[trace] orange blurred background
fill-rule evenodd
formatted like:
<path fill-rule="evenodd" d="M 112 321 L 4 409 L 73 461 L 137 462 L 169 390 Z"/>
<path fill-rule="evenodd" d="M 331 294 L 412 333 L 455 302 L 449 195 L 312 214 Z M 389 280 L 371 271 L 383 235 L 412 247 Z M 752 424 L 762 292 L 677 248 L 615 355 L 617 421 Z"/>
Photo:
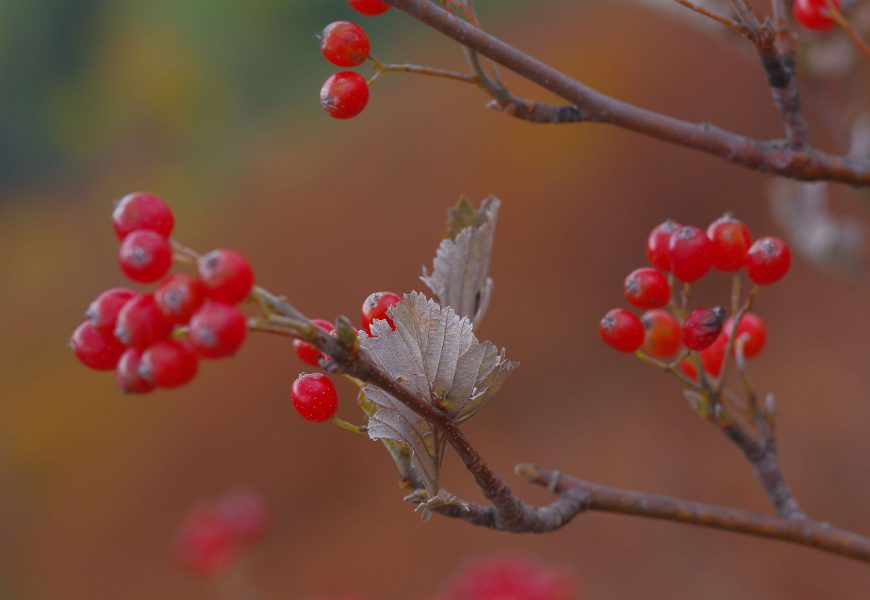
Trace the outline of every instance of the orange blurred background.
<path fill-rule="evenodd" d="M 353 316 L 371 290 L 421 290 L 420 267 L 431 263 L 446 211 L 463 192 L 476 200 L 492 192 L 503 199 L 493 264 L 496 293 L 481 333 L 522 363 L 496 399 L 465 429 L 487 459 L 527 500 L 546 501 L 548 495 L 509 476 L 514 462 L 533 461 L 599 482 L 769 512 L 766 499 L 737 449 L 689 410 L 675 382 L 600 343 L 595 328 L 602 313 L 621 302 L 621 279 L 644 261 L 643 243 L 650 228 L 668 217 L 702 226 L 731 209 L 758 235 L 779 233 L 767 215 L 767 177 L 606 126 L 533 126 L 484 109 L 486 98 L 471 86 L 390 73 L 375 85 L 368 110 L 350 122 L 331 121 L 318 107 L 318 86 L 334 69 L 320 57 L 313 33 L 334 19 L 357 19 L 343 1 L 168 2 L 42 0 L 27 7 L 0 6 L 0 161 L 0 324 L 5 342 L 0 349 L 0 598 L 211 599 L 215 590 L 178 569 L 168 548 L 175 530 L 191 505 L 243 484 L 260 492 L 274 513 L 274 528 L 250 558 L 250 579 L 271 598 L 307 598 L 316 594 L 358 592 L 383 600 L 427 599 L 465 560 L 497 553 L 524 553 L 574 571 L 586 598 L 866 598 L 870 592 L 870 568 L 800 547 L 660 522 L 588 513 L 554 535 L 520 536 L 488 531 L 437 517 L 426 525 L 402 500 L 391 461 L 379 445 L 349 433 L 299 420 L 288 398 L 288 385 L 302 368 L 287 340 L 252 336 L 236 359 L 203 365 L 199 378 L 182 390 L 122 398 L 112 376 L 84 370 L 64 345 L 98 291 L 122 283 L 110 219 L 113 200 L 134 189 L 163 195 L 177 213 L 176 237 L 199 250 L 234 246 L 252 259 L 260 284 L 284 295 L 311 317 Z M 786 281 L 763 292 L 756 306 L 770 328 L 769 348 L 752 366 L 757 389 L 776 392 L 782 467 L 807 513 L 839 526 L 870 534 L 867 369 L 868 287 L 830 277 L 798 261 Z M 493 32 L 609 94 L 690 119 L 706 120 L 760 136 L 777 136 L 779 126 L 761 71 L 747 51 L 631 5 L 605 2 L 510 2 L 479 0 L 480 15 Z M 379 59 L 462 69 L 460 48 L 400 13 L 364 21 Z M 445 487 L 470 499 L 480 496 L 454 457 L 447 456 Z M 713 276 L 698 290 L 702 299 L 725 298 L 726 278 Z M 350 387 L 344 387 L 340 416 L 360 422 Z M 840 202 L 861 206 L 842 189 Z"/>

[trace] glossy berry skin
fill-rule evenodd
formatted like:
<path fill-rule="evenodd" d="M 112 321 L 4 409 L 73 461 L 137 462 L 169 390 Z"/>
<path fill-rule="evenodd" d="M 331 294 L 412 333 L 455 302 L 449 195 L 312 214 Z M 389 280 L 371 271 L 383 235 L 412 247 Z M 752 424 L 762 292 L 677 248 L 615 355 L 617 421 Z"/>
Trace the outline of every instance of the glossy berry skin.
<path fill-rule="evenodd" d="M 362 14 L 368 16 L 377 16 L 387 11 L 390 7 L 390 5 L 380 0 L 349 0 L 349 4 L 353 9 Z"/>
<path fill-rule="evenodd" d="M 206 505 L 197 508 L 188 516 L 178 534 L 175 546 L 177 556 L 182 565 L 196 575 L 205 576 L 213 576 L 225 571 L 234 563 L 238 556 L 239 549 L 230 526 L 223 517 L 218 508 Z"/>
<path fill-rule="evenodd" d="M 111 336 L 101 334 L 90 322 L 85 321 L 76 328 L 70 340 L 69 344 L 78 360 L 87 367 L 99 371 L 111 371 L 116 367 L 125 349 L 118 341 Z"/>
<path fill-rule="evenodd" d="M 642 346 L 645 336 L 644 326 L 639 318 L 628 310 L 617 308 L 609 311 L 602 319 L 599 325 L 599 333 L 603 341 L 618 351 L 628 353 L 634 352 Z"/>
<path fill-rule="evenodd" d="M 117 237 L 121 240 L 134 231 L 141 230 L 151 230 L 166 238 L 170 236 L 174 226 L 174 217 L 170 208 L 159 197 L 145 193 L 132 193 L 121 199 L 115 207 L 112 218 L 114 229 Z"/>
<path fill-rule="evenodd" d="M 167 337 L 171 331 L 171 325 L 165 318 L 159 308 L 152 294 L 143 294 L 132 299 L 126 303 L 119 313 L 115 330 L 115 337 L 126 346 L 143 349 L 158 341 Z"/>
<path fill-rule="evenodd" d="M 681 328 L 679 323 L 673 315 L 666 310 L 656 309 L 645 312 L 640 318 L 645 330 L 645 335 L 642 347 L 643 351 L 652 356 L 660 358 L 666 358 L 672 356 L 679 350 L 681 342 Z"/>
<path fill-rule="evenodd" d="M 735 342 L 742 340 L 743 348 L 743 353 L 746 358 L 751 358 L 756 356 L 762 352 L 766 346 L 767 336 L 767 332 L 766 327 L 762 319 L 757 315 L 748 311 L 742 317 L 738 325 Z M 733 317 L 726 322 L 724 329 L 724 333 L 730 336 L 733 329 Z"/>
<path fill-rule="evenodd" d="M 746 267 L 749 279 L 758 285 L 767 285 L 777 282 L 788 272 L 791 264 L 791 253 L 787 244 L 781 239 L 774 237 L 765 237 L 757 240 L 749 250 Z"/>
<path fill-rule="evenodd" d="M 231 304 L 239 303 L 249 295 L 253 286 L 254 278 L 253 270 L 247 260 L 239 253 L 233 250 L 223 249 L 216 249 L 201 257 L 198 263 L 198 271 L 199 277 L 206 287 L 206 294 L 210 299 Z"/>
<path fill-rule="evenodd" d="M 141 377 L 156 387 L 168 389 L 180 387 L 192 380 L 198 369 L 198 359 L 194 351 L 186 344 L 173 339 L 167 339 L 158 342 L 149 347 L 142 355 L 139 367 L 139 373 Z"/>
<path fill-rule="evenodd" d="M 626 299 L 637 308 L 646 309 L 660 308 L 669 302 L 671 295 L 671 289 L 666 277 L 659 270 L 652 268 L 641 268 L 634 271 L 625 279 L 623 289 Z"/>
<path fill-rule="evenodd" d="M 512 557 L 508 556 L 486 559 L 469 565 L 451 582 L 437 600 L 576 600 L 578 592 L 576 582 L 569 572 L 536 563 L 524 557 Z"/>
<path fill-rule="evenodd" d="M 247 320 L 243 312 L 234 305 L 218 302 L 206 302 L 194 315 L 190 321 L 189 332 L 191 346 L 201 356 L 208 358 L 221 358 L 231 356 L 240 348 L 244 341 L 247 331 Z"/>
<path fill-rule="evenodd" d="M 170 276 L 160 284 L 154 293 L 155 300 L 164 317 L 172 324 L 184 324 L 188 322 L 196 311 L 204 302 L 206 295 L 205 285 L 197 278 L 184 273 L 179 273 Z"/>
<path fill-rule="evenodd" d="M 713 267 L 722 272 L 733 272 L 739 270 L 745 265 L 748 251 L 752 242 L 748 228 L 740 221 L 727 214 L 711 224 L 707 230 L 707 237 L 711 240 L 713 247 Z"/>
<path fill-rule="evenodd" d="M 647 258 L 651 265 L 659 270 L 667 272 L 671 270 L 671 263 L 669 246 L 671 235 L 680 229 L 681 225 L 672 220 L 667 220 L 653 229 L 648 238 L 646 246 L 646 252 Z"/>
<path fill-rule="evenodd" d="M 361 311 L 361 323 L 365 331 L 370 335 L 372 335 L 370 327 L 373 321 L 378 320 L 386 320 L 392 330 L 396 329 L 393 321 L 387 314 L 388 309 L 402 300 L 401 296 L 393 292 L 387 291 L 371 293 L 363 303 Z"/>
<path fill-rule="evenodd" d="M 713 344 L 722 332 L 725 313 L 725 309 L 721 307 L 713 308 L 697 308 L 690 312 L 683 323 L 682 336 L 682 342 L 689 350 L 701 351 Z"/>
<path fill-rule="evenodd" d="M 329 77 L 322 86 L 320 93 L 320 100 L 322 108 L 332 117 L 338 119 L 348 119 L 356 116 L 363 111 L 369 101 L 369 89 L 366 80 L 360 74 L 350 71 L 341 71 Z"/>
<path fill-rule="evenodd" d="M 296 339 L 293 343 L 295 351 L 298 356 L 303 362 L 312 366 L 319 366 L 320 359 L 324 356 L 319 350 L 309 343 Z M 328 321 L 321 319 L 312 319 L 312 323 L 324 331 L 331 333 L 335 330 L 333 324 Z"/>
<path fill-rule="evenodd" d="M 221 517 L 229 527 L 232 537 L 241 544 L 250 545 L 259 541 L 269 528 L 269 515 L 264 503 L 260 496 L 252 491 L 241 490 L 224 496 L 216 504 L 216 508 L 219 512 Z"/>
<path fill-rule="evenodd" d="M 142 283 L 150 283 L 156 281 L 165 275 L 171 267 L 173 256 L 171 247 L 167 239 L 153 231 L 143 229 L 135 231 L 127 235 L 121 245 L 119 252 L 119 263 L 124 274 L 131 280 Z"/>
<path fill-rule="evenodd" d="M 131 299 L 137 295 L 136 291 L 126 288 L 113 288 L 103 292 L 91 303 L 86 312 L 86 316 L 89 322 L 102 334 L 106 336 L 112 336 L 116 325 L 118 315 L 122 307 Z"/>
<path fill-rule="evenodd" d="M 116 376 L 119 387 L 124 394 L 142 394 L 150 392 L 154 389 L 154 385 L 144 379 L 139 372 L 139 368 L 143 351 L 135 348 L 130 348 L 125 351 L 118 364 L 116 370 Z"/>
<path fill-rule="evenodd" d="M 808 29 L 819 31 L 824 31 L 829 29 L 834 24 L 834 20 L 829 15 L 829 9 L 826 0 L 795 0 L 793 8 L 795 18 L 800 24 Z M 834 0 L 833 3 L 836 7 L 838 11 L 841 7 L 840 0 Z"/>
<path fill-rule="evenodd" d="M 712 344 L 700 352 L 701 361 L 705 372 L 714 377 L 719 377 L 721 373 L 723 365 L 728 341 L 728 337 L 724 330 Z"/>
<path fill-rule="evenodd" d="M 709 239 L 705 232 L 695 227 L 685 226 L 673 233 L 669 241 L 669 253 L 671 261 L 671 269 L 676 279 L 685 283 L 691 283 L 698 280 L 706 274 L 712 266 L 714 255 L 713 243 Z"/>
<path fill-rule="evenodd" d="M 323 422 L 333 417 L 337 410 L 338 402 L 337 392 L 331 380 L 321 373 L 309 374 L 302 373 L 294 382 L 291 387 L 291 398 L 297 412 L 306 420 L 313 422 Z"/>
<path fill-rule="evenodd" d="M 325 58 L 335 65 L 343 67 L 353 67 L 361 65 L 370 57 L 370 40 L 362 27 L 354 23 L 346 21 L 332 22 L 320 33 L 321 51 Z"/>

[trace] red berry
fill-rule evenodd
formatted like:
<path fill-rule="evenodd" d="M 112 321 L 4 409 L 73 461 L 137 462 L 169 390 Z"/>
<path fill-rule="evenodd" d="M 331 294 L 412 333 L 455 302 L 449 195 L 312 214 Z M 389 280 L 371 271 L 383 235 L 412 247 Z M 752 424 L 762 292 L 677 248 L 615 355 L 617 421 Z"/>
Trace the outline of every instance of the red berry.
<path fill-rule="evenodd" d="M 330 76 L 323 85 L 320 92 L 320 100 L 322 108 L 332 117 L 338 119 L 348 119 L 356 116 L 365 108 L 369 99 L 369 89 L 366 80 L 360 75 L 351 71 L 343 71 Z"/>
<path fill-rule="evenodd" d="M 122 342 L 125 346 L 143 349 L 167 337 L 171 332 L 171 325 L 163 315 L 155 301 L 153 294 L 146 294 L 135 297 L 126 303 L 119 313 L 115 330 L 115 337 Z"/>
<path fill-rule="evenodd" d="M 294 382 L 291 387 L 291 396 L 294 406 L 299 414 L 305 419 L 312 422 L 323 422 L 333 417 L 337 409 L 338 403 L 337 393 L 333 383 L 328 377 L 320 373 L 310 374 L 302 373 Z"/>
<path fill-rule="evenodd" d="M 704 371 L 714 377 L 718 377 L 721 373 L 728 341 L 728 336 L 724 330 L 710 346 L 699 352 Z"/>
<path fill-rule="evenodd" d="M 243 544 L 248 545 L 258 542 L 263 536 L 269 527 L 269 516 L 263 501 L 259 495 L 250 491 L 238 491 L 223 497 L 217 502 L 216 507 L 222 518 L 227 524 L 234 539 Z"/>
<path fill-rule="evenodd" d="M 300 359 L 305 363 L 314 366 L 319 366 L 320 359 L 325 356 L 319 350 L 309 343 L 298 339 L 293 342 L 295 350 Z M 328 321 L 320 319 L 312 319 L 312 323 L 324 331 L 331 333 L 335 330 L 333 324 Z"/>
<path fill-rule="evenodd" d="M 139 368 L 143 351 L 138 349 L 130 348 L 122 355 L 116 369 L 116 375 L 118 383 L 122 393 L 127 394 L 133 393 L 138 394 L 146 393 L 153 390 L 154 386 L 143 378 L 139 373 Z"/>
<path fill-rule="evenodd" d="M 390 7 L 390 5 L 380 0 L 349 0 L 350 6 L 355 10 L 364 15 L 371 16 L 377 16 L 387 11 Z"/>
<path fill-rule="evenodd" d="M 171 247 L 168 241 L 158 233 L 148 230 L 138 230 L 127 235 L 121 245 L 119 252 L 119 262 L 122 270 L 129 279 L 142 283 L 148 283 L 153 282 L 164 276 L 170 269 L 173 256 Z"/>
<path fill-rule="evenodd" d="M 198 368 L 198 360 L 196 354 L 188 345 L 173 339 L 168 339 L 157 342 L 145 351 L 140 360 L 139 373 L 146 381 L 159 388 L 176 388 L 188 383 L 196 375 Z"/>
<path fill-rule="evenodd" d="M 362 27 L 354 23 L 346 21 L 338 21 L 330 24 L 320 33 L 321 50 L 325 58 L 335 65 L 345 67 L 352 67 L 360 65 L 366 61 L 370 53 L 370 43 L 367 35 Z"/>
<path fill-rule="evenodd" d="M 765 348 L 767 337 L 767 332 L 766 327 L 762 319 L 757 315 L 748 311 L 741 318 L 737 328 L 735 343 L 742 339 L 743 347 L 743 353 L 746 358 L 751 358 L 761 353 Z M 724 333 L 730 336 L 733 329 L 733 318 L 729 318 L 724 327 Z"/>
<path fill-rule="evenodd" d="M 674 276 L 679 280 L 685 283 L 691 283 L 703 277 L 709 270 L 713 263 L 714 252 L 712 243 L 707 236 L 705 232 L 695 227 L 685 226 L 672 234 L 669 243 L 669 252 L 671 260 L 671 266 Z"/>
<path fill-rule="evenodd" d="M 757 240 L 750 248 L 747 259 L 747 273 L 751 281 L 759 285 L 768 285 L 774 283 L 780 279 L 788 272 L 791 262 L 791 254 L 788 245 L 781 239 L 774 237 L 765 237 Z"/>
<path fill-rule="evenodd" d="M 220 358 L 233 355 L 241 347 L 247 332 L 247 321 L 243 312 L 236 306 L 229 304 L 217 302 L 208 302 L 195 313 L 190 322 L 189 331 L 191 345 L 199 355 L 208 358 Z"/>
<path fill-rule="evenodd" d="M 599 323 L 599 333 L 601 337 L 608 345 L 621 352 L 631 353 L 639 349 L 644 341 L 645 333 L 643 324 L 637 316 L 629 311 L 618 307 L 609 311 Z"/>
<path fill-rule="evenodd" d="M 131 232 L 143 229 L 154 231 L 167 239 L 171 234 L 174 226 L 174 217 L 170 208 L 159 197 L 145 193 L 132 193 L 121 199 L 117 204 L 112 217 L 114 229 L 118 238 L 122 240 Z"/>
<path fill-rule="evenodd" d="M 691 360 L 687 359 L 683 359 L 680 363 L 679 367 L 682 373 L 688 378 L 692 380 L 698 380 L 698 373 L 696 368 L 694 364 Z"/>
<path fill-rule="evenodd" d="M 76 328 L 70 340 L 70 346 L 78 360 L 87 367 L 99 371 L 109 371 L 115 369 L 124 351 L 124 347 L 114 337 L 101 334 L 90 322 L 85 321 Z"/>
<path fill-rule="evenodd" d="M 683 324 L 682 337 L 683 344 L 690 350 L 701 351 L 713 344 L 722 331 L 725 313 L 725 309 L 721 307 L 713 308 L 698 308 L 690 312 Z"/>
<path fill-rule="evenodd" d="M 187 517 L 176 539 L 176 553 L 182 565 L 196 574 L 205 576 L 218 574 L 232 565 L 238 556 L 238 547 L 233 537 L 230 525 L 226 522 L 217 508 L 210 506 L 202 506 L 197 508 Z"/>
<path fill-rule="evenodd" d="M 659 308 L 667 304 L 671 296 L 671 289 L 666 277 L 659 270 L 652 268 L 641 268 L 632 272 L 624 281 L 624 294 L 628 301 L 636 307 L 643 309 Z"/>
<path fill-rule="evenodd" d="M 707 235 L 713 245 L 713 264 L 716 269 L 723 272 L 734 272 L 745 266 L 747 253 L 752 242 L 748 228 L 740 221 L 727 214 L 708 226 Z"/>
<path fill-rule="evenodd" d="M 576 600 L 578 591 L 575 580 L 569 572 L 539 564 L 523 557 L 498 557 L 477 562 L 465 568 L 438 598 L 438 600 Z"/>
<path fill-rule="evenodd" d="M 206 293 L 205 285 L 198 278 L 182 273 L 172 275 L 160 284 L 154 293 L 156 303 L 167 320 L 173 324 L 183 324 L 188 322 L 196 310 L 201 306 L 205 299 Z"/>
<path fill-rule="evenodd" d="M 808 29 L 820 31 L 828 30 L 833 25 L 834 19 L 830 16 L 830 10 L 827 4 L 826 0 L 795 0 L 793 8 L 796 20 L 802 25 Z M 838 11 L 841 7 L 840 0 L 834 0 L 833 3 Z"/>
<path fill-rule="evenodd" d="M 667 220 L 653 229 L 648 238 L 646 248 L 646 252 L 648 260 L 652 266 L 662 271 L 671 271 L 671 263 L 669 245 L 670 238 L 673 233 L 679 230 L 682 227 L 673 220 Z"/>
<path fill-rule="evenodd" d="M 393 292 L 385 291 L 370 294 L 365 300 L 362 306 L 361 313 L 361 323 L 365 331 L 370 335 L 372 335 L 370 327 L 373 321 L 378 320 L 386 320 L 390 328 L 395 330 L 395 325 L 393 321 L 387 314 L 388 309 L 402 300 L 401 296 Z"/>
<path fill-rule="evenodd" d="M 198 265 L 198 272 L 200 278 L 206 286 L 208 297 L 214 300 L 234 304 L 241 302 L 249 295 L 253 286 L 254 276 L 251 266 L 241 254 L 233 250 L 219 249 L 212 251 L 200 258 Z"/>
<path fill-rule="evenodd" d="M 131 299 L 137 295 L 135 291 L 125 288 L 112 288 L 101 293 L 90 305 L 86 312 L 87 319 L 100 333 L 106 336 L 112 336 L 116 325 L 118 314 L 123 306 Z"/>
<path fill-rule="evenodd" d="M 681 329 L 679 323 L 673 315 L 665 310 L 657 309 L 645 312 L 640 319 L 646 331 L 642 348 L 646 353 L 659 358 L 666 358 L 672 356 L 679 350 L 681 342 Z"/>

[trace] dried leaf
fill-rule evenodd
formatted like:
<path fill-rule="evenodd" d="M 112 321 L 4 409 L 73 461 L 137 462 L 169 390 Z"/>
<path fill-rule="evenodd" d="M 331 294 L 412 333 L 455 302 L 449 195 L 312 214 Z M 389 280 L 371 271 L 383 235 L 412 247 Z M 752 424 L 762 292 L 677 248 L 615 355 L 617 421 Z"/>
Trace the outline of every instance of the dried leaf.
<path fill-rule="evenodd" d="M 459 317 L 452 308 L 441 306 L 415 291 L 389 310 L 396 328 L 392 330 L 386 321 L 375 321 L 371 327 L 373 336 L 360 335 L 361 346 L 384 371 L 460 423 L 470 418 L 497 392 L 507 375 L 517 364 L 506 359 L 504 350 L 499 350 L 489 342 L 478 342 L 468 319 Z M 366 401 L 375 405 L 376 411 L 369 419 L 368 432 L 371 439 L 390 439 L 400 441 L 411 450 L 411 466 L 421 479 L 430 497 L 436 497 L 440 490 L 439 473 L 445 449 L 445 439 L 429 423 L 406 406 L 379 388 L 365 386 Z"/>
<path fill-rule="evenodd" d="M 446 237 L 438 247 L 431 276 L 424 267 L 421 278 L 436 296 L 442 306 L 450 306 L 461 316 L 470 318 L 475 327 L 479 326 L 488 307 L 493 284 L 489 271 L 493 246 L 493 239 L 500 203 L 496 197 L 489 197 L 483 201 L 479 210 L 475 210 L 465 198 L 461 198 L 456 208 L 452 209 L 448 215 Z"/>

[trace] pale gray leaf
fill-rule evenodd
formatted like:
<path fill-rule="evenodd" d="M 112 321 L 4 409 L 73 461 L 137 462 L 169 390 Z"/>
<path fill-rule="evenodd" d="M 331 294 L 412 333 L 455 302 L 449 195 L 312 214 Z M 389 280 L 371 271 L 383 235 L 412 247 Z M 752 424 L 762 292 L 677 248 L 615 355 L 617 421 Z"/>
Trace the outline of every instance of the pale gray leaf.
<path fill-rule="evenodd" d="M 421 278 L 437 297 L 441 305 L 451 307 L 461 316 L 469 318 L 475 326 L 479 326 L 489 305 L 493 283 L 489 275 L 495 228 L 501 201 L 494 197 L 489 197 L 483 201 L 479 210 L 475 210 L 464 197 L 448 216 L 446 238 L 440 244 L 437 250 L 431 275 L 424 267 Z"/>

